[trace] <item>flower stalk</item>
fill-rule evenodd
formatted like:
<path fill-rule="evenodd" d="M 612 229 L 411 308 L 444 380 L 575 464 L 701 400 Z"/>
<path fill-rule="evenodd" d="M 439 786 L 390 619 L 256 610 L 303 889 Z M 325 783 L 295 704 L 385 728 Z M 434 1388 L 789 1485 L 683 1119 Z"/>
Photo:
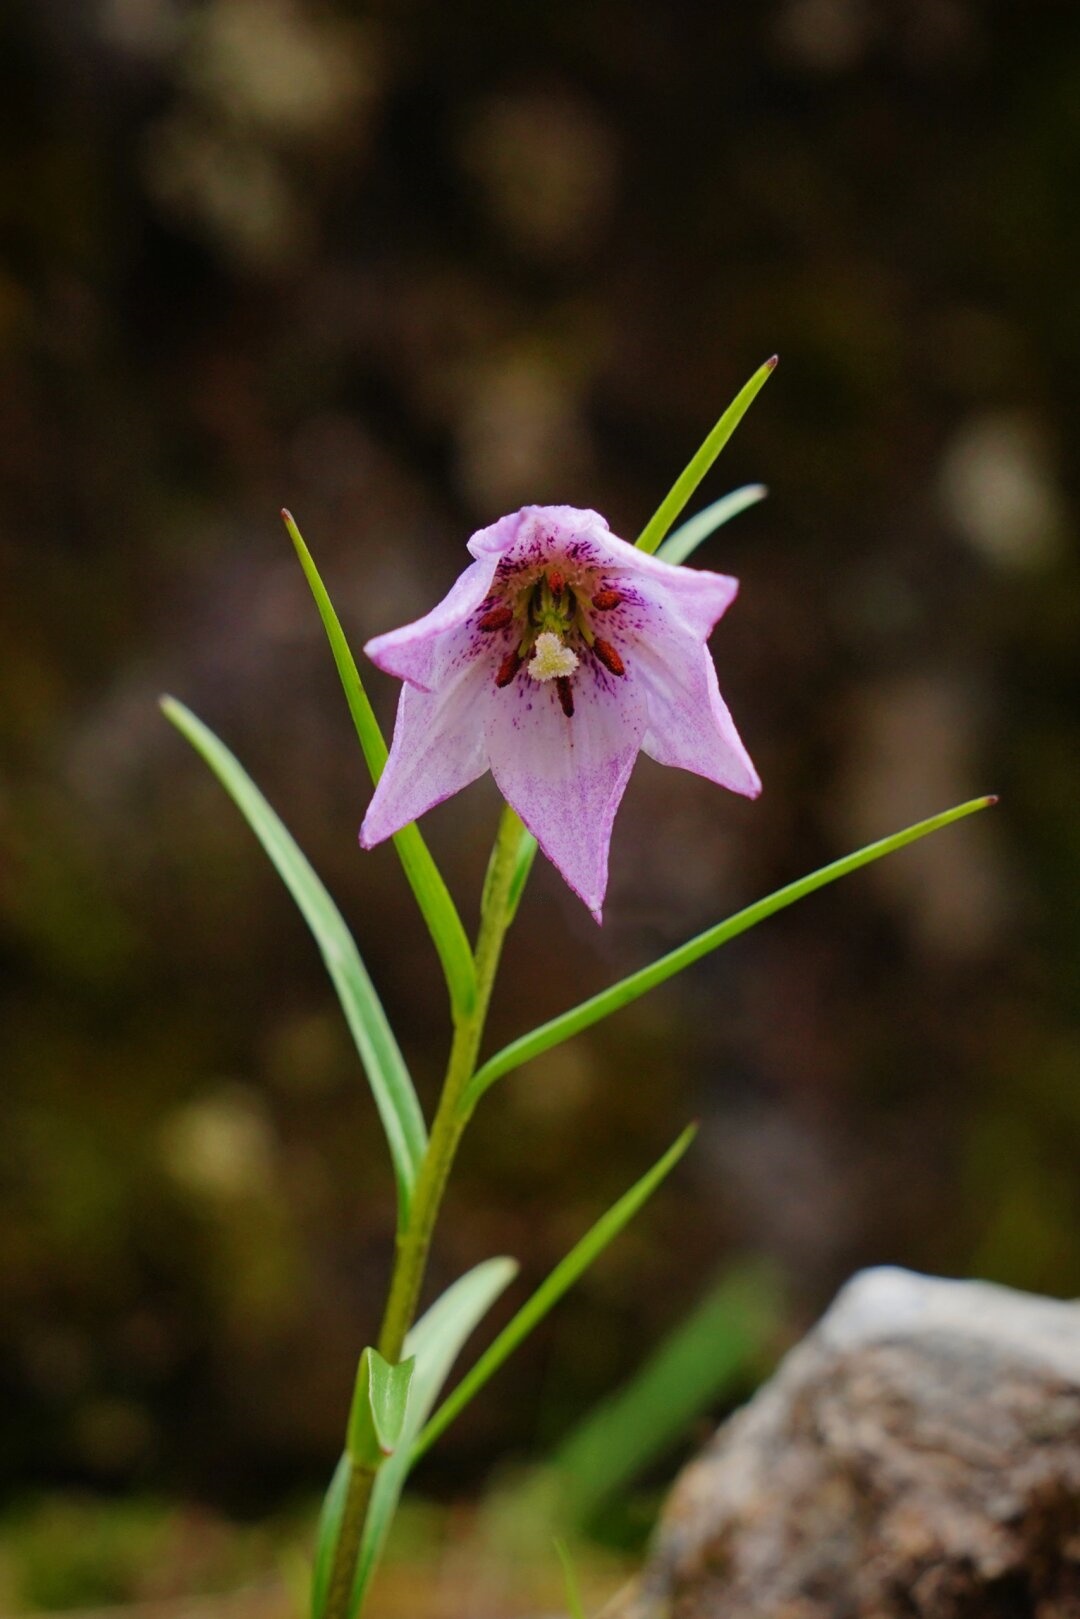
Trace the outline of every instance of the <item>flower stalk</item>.
<path fill-rule="evenodd" d="M 417 1182 L 407 1225 L 398 1234 L 391 1282 L 377 1345 L 380 1354 L 391 1364 L 399 1361 L 417 1310 L 437 1218 L 456 1153 L 474 1106 L 465 1099 L 473 1077 L 503 943 L 514 912 L 514 886 L 525 829 L 513 809 L 504 807 L 485 879 L 475 953 L 476 995 L 471 1010 L 456 1017 L 445 1079 Z M 359 1468 L 352 1473 L 331 1569 L 324 1619 L 351 1619 L 353 1585 L 375 1474 Z"/>

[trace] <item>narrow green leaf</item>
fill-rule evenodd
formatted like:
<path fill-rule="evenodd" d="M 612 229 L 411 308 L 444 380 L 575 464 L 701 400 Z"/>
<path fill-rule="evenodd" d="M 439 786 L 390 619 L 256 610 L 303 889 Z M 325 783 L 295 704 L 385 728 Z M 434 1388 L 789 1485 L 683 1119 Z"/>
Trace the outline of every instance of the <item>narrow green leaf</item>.
<path fill-rule="evenodd" d="M 352 1474 L 352 1463 L 347 1451 L 340 1458 L 323 1502 L 318 1522 L 311 1592 L 311 1619 L 320 1619 L 326 1605 L 334 1553 L 339 1536 Z"/>
<path fill-rule="evenodd" d="M 423 1430 L 414 1448 L 414 1459 L 425 1452 L 640 1209 L 685 1152 L 696 1133 L 696 1125 L 690 1125 L 661 1159 L 596 1223 L 554 1269 L 462 1379 Z"/>
<path fill-rule="evenodd" d="M 412 823 L 393 836 L 393 843 L 440 958 L 455 1013 L 466 1016 L 475 1005 L 476 982 L 472 951 L 452 898 L 416 823 Z M 337 615 L 309 551 L 290 512 L 283 510 L 282 516 L 321 617 L 361 747 L 373 782 L 378 782 L 387 761 L 387 747 Z"/>
<path fill-rule="evenodd" d="M 522 826 L 521 839 L 517 853 L 517 858 L 507 901 L 507 927 L 514 921 L 538 848 L 537 839 Z"/>
<path fill-rule="evenodd" d="M 362 1062 L 390 1148 L 397 1183 L 399 1229 L 404 1227 L 427 1138 L 424 1120 L 407 1067 L 351 934 L 323 884 L 281 821 L 234 756 L 192 712 L 173 698 L 162 699 L 163 711 L 215 773 L 247 821 L 291 893 L 313 935 L 332 980 Z"/>
<path fill-rule="evenodd" d="M 360 1614 L 385 1545 L 409 1470 L 413 1462 L 413 1443 L 430 1413 L 461 1348 L 484 1315 L 518 1272 L 515 1261 L 499 1257 L 478 1265 L 452 1285 L 411 1329 L 404 1346 L 406 1355 L 416 1359 L 404 1426 L 398 1448 L 377 1473 L 367 1516 L 350 1606 L 350 1619 Z"/>
<path fill-rule="evenodd" d="M 507 1045 L 481 1066 L 468 1085 L 461 1101 L 462 1112 L 469 1114 L 486 1090 L 501 1077 L 615 1012 L 753 926 L 818 889 L 917 840 L 997 802 L 992 795 L 965 803 L 874 843 L 784 887 L 711 928 L 649 965 Z"/>
<path fill-rule="evenodd" d="M 777 363 L 775 355 L 759 368 L 729 406 L 686 467 L 640 535 L 636 545 L 648 552 L 655 552 L 711 467 Z"/>
<path fill-rule="evenodd" d="M 310 1587 L 312 1619 L 322 1619 L 328 1600 L 336 1550 L 348 1509 L 349 1492 L 354 1480 L 372 1479 L 400 1446 L 407 1419 L 408 1399 L 415 1362 L 412 1358 L 391 1365 L 373 1348 L 365 1348 L 360 1358 L 347 1427 L 345 1453 L 341 1456 L 323 1503 L 316 1538 L 315 1560 Z"/>
<path fill-rule="evenodd" d="M 358 670 L 338 617 L 311 555 L 292 515 L 287 509 L 283 509 L 281 515 L 301 565 L 324 626 L 358 737 L 372 780 L 377 782 L 386 764 L 388 752 L 378 721 L 361 681 Z"/>
<path fill-rule="evenodd" d="M 365 1348 L 360 1358 L 347 1431 L 347 1451 L 354 1465 L 374 1472 L 398 1447 L 405 1424 L 408 1396 L 415 1363 L 412 1358 L 391 1365 L 373 1348 Z"/>
<path fill-rule="evenodd" d="M 537 842 L 511 806 L 504 804 L 500 817 L 498 830 L 485 873 L 481 897 L 481 918 L 488 915 L 496 887 L 502 893 L 507 860 L 511 865 L 509 885 L 505 892 L 505 931 L 514 921 L 537 851 Z M 477 961 L 479 971 L 479 947 Z"/>
<path fill-rule="evenodd" d="M 668 535 L 658 547 L 656 554 L 659 559 L 675 565 L 682 565 L 694 551 L 718 529 L 744 510 L 765 499 L 768 490 L 761 484 L 750 484 L 737 489 L 715 501 Z"/>
<path fill-rule="evenodd" d="M 760 1373 L 783 1315 L 776 1273 L 771 1267 L 743 1264 L 719 1278 L 628 1382 L 596 1406 L 559 1446 L 551 1464 L 556 1480 L 559 1518 L 568 1525 L 584 1526 L 599 1505 L 625 1486 L 689 1428 L 690 1423 L 720 1397 Z"/>
<path fill-rule="evenodd" d="M 555 1539 L 554 1545 L 563 1570 L 570 1619 L 586 1619 L 585 1611 L 572 1561 L 567 1547 L 561 1539 Z"/>

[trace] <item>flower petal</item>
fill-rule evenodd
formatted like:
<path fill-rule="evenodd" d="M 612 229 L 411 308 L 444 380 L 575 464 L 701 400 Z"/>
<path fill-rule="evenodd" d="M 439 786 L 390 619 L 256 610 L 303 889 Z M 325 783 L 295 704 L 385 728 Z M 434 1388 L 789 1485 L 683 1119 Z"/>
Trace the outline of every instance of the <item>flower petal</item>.
<path fill-rule="evenodd" d="M 648 729 L 642 745 L 645 752 L 659 763 L 689 770 L 747 797 L 757 797 L 761 790 L 761 781 L 738 734 L 728 708 L 720 696 L 715 669 L 704 641 L 681 632 L 650 641 L 644 638 L 636 645 L 633 658 L 646 694 Z"/>
<path fill-rule="evenodd" d="M 464 570 L 443 600 L 424 617 L 399 629 L 373 638 L 365 646 L 364 651 L 380 669 L 427 693 L 434 690 L 451 675 L 463 650 L 461 638 L 453 638 L 488 595 L 500 557 L 511 547 L 517 534 L 521 513 L 506 517 L 474 535 L 467 544 L 476 560 Z"/>
<path fill-rule="evenodd" d="M 599 556 L 598 546 L 613 539 L 605 519 L 593 510 L 562 505 L 542 506 L 533 505 L 522 508 L 516 517 L 518 525 L 508 555 L 508 561 L 517 566 L 547 562 L 554 553 L 587 563 Z"/>
<path fill-rule="evenodd" d="M 367 644 L 373 661 L 405 682 L 390 757 L 360 832 L 365 847 L 378 842 L 479 776 L 489 764 L 499 787 L 569 884 L 600 920 L 613 821 L 638 751 L 643 747 L 659 762 L 694 771 L 746 796 L 757 796 L 761 784 L 719 692 L 706 639 L 738 591 L 738 581 L 719 574 L 668 564 L 615 537 L 599 514 L 587 509 L 532 505 L 474 534 L 468 548 L 474 560 L 441 603 L 424 618 Z M 522 659 L 507 602 L 516 600 L 515 614 L 548 568 L 566 573 L 585 619 L 536 634 L 536 619 Z M 478 610 L 489 599 L 503 606 L 480 625 Z M 558 594 L 552 571 L 545 587 Z"/>
<path fill-rule="evenodd" d="M 488 767 L 483 717 L 489 699 L 490 673 L 483 665 L 470 664 L 437 693 L 421 692 L 406 683 L 401 692 L 390 753 L 360 830 L 361 847 L 371 848 L 482 775 Z"/>
<path fill-rule="evenodd" d="M 524 560 L 533 549 L 543 552 L 554 540 L 561 550 L 579 547 L 585 559 L 629 585 L 636 585 L 650 601 L 660 602 L 700 633 L 708 634 L 738 593 L 738 580 L 706 570 L 668 563 L 612 534 L 605 519 L 593 510 L 565 506 L 525 507 L 518 515 L 521 522 L 510 553 L 512 561 Z"/>
<path fill-rule="evenodd" d="M 554 681 L 538 683 L 522 672 L 512 686 L 496 694 L 487 711 L 489 761 L 498 788 L 537 839 L 541 848 L 599 922 L 608 873 L 608 853 L 613 822 L 647 726 L 643 693 L 630 675 L 618 679 L 591 665 L 573 677 L 574 714 L 570 719 L 562 711 Z"/>

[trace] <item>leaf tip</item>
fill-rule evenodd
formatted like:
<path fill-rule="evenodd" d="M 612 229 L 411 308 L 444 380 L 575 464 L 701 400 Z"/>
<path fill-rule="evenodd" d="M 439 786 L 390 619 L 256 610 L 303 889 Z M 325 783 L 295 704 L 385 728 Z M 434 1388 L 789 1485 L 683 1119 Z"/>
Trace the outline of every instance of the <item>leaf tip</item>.
<path fill-rule="evenodd" d="M 779 363 L 779 358 L 778 354 L 774 354 L 764 363 L 764 368 L 771 372 L 776 368 Z"/>
<path fill-rule="evenodd" d="M 670 1147 L 666 1156 L 666 1161 L 672 1166 L 678 1161 L 689 1148 L 699 1131 L 701 1121 L 695 1118 L 687 1124 Z"/>
<path fill-rule="evenodd" d="M 299 529 L 294 516 L 288 508 L 283 506 L 280 510 L 280 515 L 287 532 L 295 547 L 300 547 L 303 543 Z"/>
<path fill-rule="evenodd" d="M 983 803 L 985 807 L 992 807 L 997 805 L 1000 801 L 1000 796 L 997 794 L 989 794 L 984 796 Z"/>

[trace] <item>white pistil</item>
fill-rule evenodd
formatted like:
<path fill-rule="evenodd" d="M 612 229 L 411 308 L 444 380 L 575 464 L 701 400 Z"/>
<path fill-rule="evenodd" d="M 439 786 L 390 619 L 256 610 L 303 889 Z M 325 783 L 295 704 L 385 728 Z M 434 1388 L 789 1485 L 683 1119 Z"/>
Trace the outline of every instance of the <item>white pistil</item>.
<path fill-rule="evenodd" d="M 543 681 L 570 676 L 578 667 L 579 659 L 572 649 L 566 645 L 557 634 L 551 631 L 544 631 L 537 637 L 533 656 L 528 665 L 528 673 L 534 680 Z"/>

